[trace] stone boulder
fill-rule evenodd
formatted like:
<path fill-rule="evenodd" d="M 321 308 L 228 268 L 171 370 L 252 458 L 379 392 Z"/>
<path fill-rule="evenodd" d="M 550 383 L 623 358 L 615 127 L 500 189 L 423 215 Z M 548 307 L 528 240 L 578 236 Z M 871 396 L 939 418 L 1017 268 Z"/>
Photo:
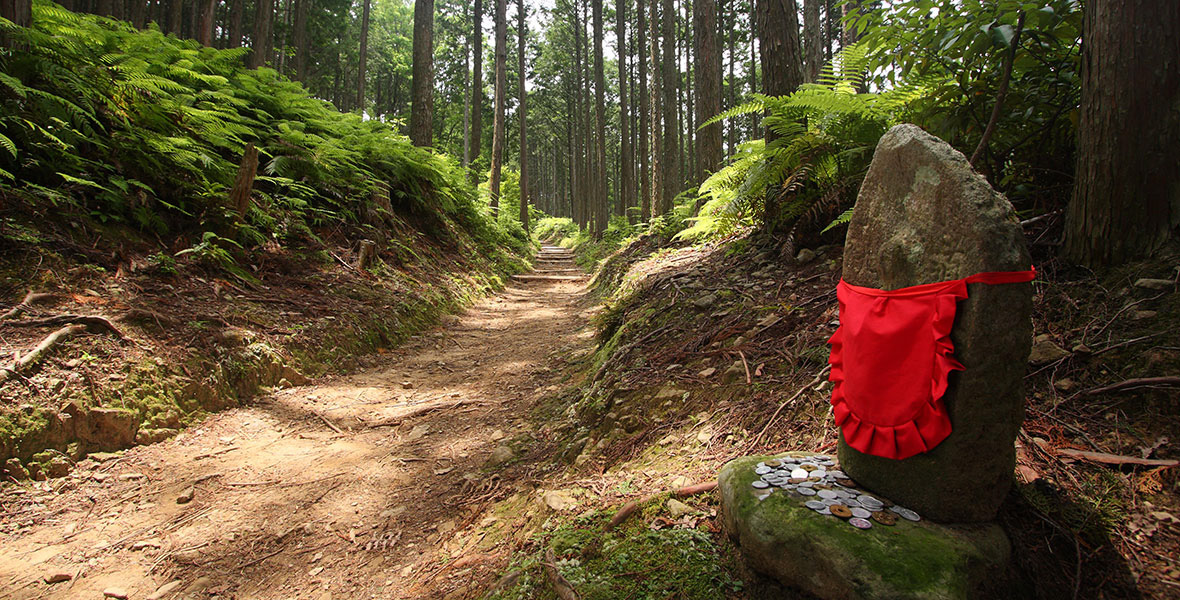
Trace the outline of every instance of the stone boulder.
<path fill-rule="evenodd" d="M 949 388 L 943 398 L 950 417 L 953 433 L 933 450 L 901 461 L 863 454 L 840 441 L 838 455 L 845 471 L 865 487 L 941 522 L 978 522 L 993 519 L 1011 484 L 1015 461 L 1014 441 L 1023 417 L 1023 379 L 1032 336 L 1030 283 L 998 285 L 970 284 L 969 298 L 959 303 L 952 335 L 956 358 L 967 368 L 951 375 Z M 848 230 L 842 276 L 850 284 L 886 290 L 962 278 L 983 272 L 1028 270 L 1032 262 L 1011 204 L 972 169 L 964 156 L 948 144 L 913 125 L 897 125 L 881 138 L 862 186 Z"/>
<path fill-rule="evenodd" d="M 80 421 L 77 425 L 77 432 L 79 439 L 86 443 L 90 450 L 110 451 L 124 449 L 134 446 L 136 442 L 136 436 L 139 424 L 136 414 L 128 410 L 113 408 L 92 408 L 82 414 Z"/>
<path fill-rule="evenodd" d="M 948 527 L 924 521 L 914 523 L 902 520 L 892 527 L 878 525 L 868 530 L 858 530 L 837 517 L 821 515 L 803 506 L 805 498 L 777 489 L 761 500 L 750 483 L 759 477 L 754 472 L 755 464 L 770 457 L 740 457 L 723 467 L 719 481 L 724 526 L 750 567 L 790 587 L 824 599 L 871 600 L 881 599 L 946 600 L 1008 597 L 1005 577 L 1010 555 L 1010 544 L 1002 529 L 996 524 Z"/>

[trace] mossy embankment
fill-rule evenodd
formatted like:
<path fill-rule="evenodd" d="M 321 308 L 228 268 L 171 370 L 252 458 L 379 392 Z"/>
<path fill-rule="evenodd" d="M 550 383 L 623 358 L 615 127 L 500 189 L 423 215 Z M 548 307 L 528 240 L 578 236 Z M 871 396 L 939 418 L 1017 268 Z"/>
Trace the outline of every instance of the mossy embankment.
<path fill-rule="evenodd" d="M 101 316 L 111 325 L 72 331 L 41 357 L 0 377 L 0 462 L 16 458 L 9 475 L 40 477 L 47 450 L 63 459 L 163 439 L 210 411 L 235 405 L 264 389 L 363 366 L 371 353 L 388 349 L 503 284 L 508 275 L 525 269 L 534 244 L 518 225 L 490 219 L 464 169 L 445 155 L 411 145 L 390 123 L 338 111 L 271 69 L 247 69 L 244 49 L 219 50 L 101 17 L 71 13 L 52 3 L 35 3 L 31 27 L 5 29 L 10 49 L 0 55 L 0 277 L 0 303 L 15 310 L 0 319 L 0 352 L 24 357 L 57 328 L 83 317 Z M 22 305 L 28 291 L 43 294 Z"/>

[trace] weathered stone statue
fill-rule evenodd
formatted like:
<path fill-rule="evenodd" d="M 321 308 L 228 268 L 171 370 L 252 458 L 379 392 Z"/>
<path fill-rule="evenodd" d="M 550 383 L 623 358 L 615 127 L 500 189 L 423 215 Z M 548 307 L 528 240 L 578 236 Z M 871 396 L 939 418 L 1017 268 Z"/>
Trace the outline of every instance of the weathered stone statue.
<path fill-rule="evenodd" d="M 834 412 L 842 430 L 837 458 L 803 453 L 738 458 L 725 466 L 718 478 L 725 526 L 749 565 L 787 585 L 821 598 L 862 599 L 910 598 L 949 599 L 1008 597 L 1007 568 L 1011 547 L 1002 529 L 991 521 L 1009 489 L 1014 469 L 1014 441 L 1023 416 L 1022 382 L 1031 340 L 1031 261 L 1011 205 L 950 146 L 911 124 L 893 127 L 879 142 L 851 219 L 844 256 L 843 278 L 870 311 L 843 314 L 851 295 L 842 295 L 841 333 L 833 337 Z M 894 299 L 915 291 L 888 291 L 952 281 L 954 298 L 931 303 L 940 312 L 954 308 L 954 319 L 941 319 L 937 345 L 911 335 L 912 344 L 897 344 L 891 328 L 876 329 L 888 350 L 864 343 L 865 322 L 897 307 Z M 949 350 L 940 376 L 925 375 L 929 398 L 942 397 L 923 425 L 916 420 L 886 423 L 878 399 L 897 389 L 901 378 L 884 351 L 905 354 L 918 363 L 935 358 L 932 346 Z M 849 360 L 874 366 L 848 378 Z M 979 278 L 992 283 L 953 283 L 985 272 L 1004 275 Z M 840 401 L 839 392 L 858 398 L 859 406 Z"/>
<path fill-rule="evenodd" d="M 838 454 L 843 470 L 862 485 L 936 521 L 958 523 L 992 520 L 1010 487 L 1015 463 L 1014 442 L 1023 417 L 1023 382 L 1031 340 L 1031 284 L 969 284 L 967 299 L 959 302 L 951 334 L 955 357 L 966 369 L 951 374 L 943 401 L 950 418 L 951 434 L 930 451 L 900 461 L 857 452 L 841 439 Z M 983 272 L 1027 271 L 1032 263 L 1020 227 L 1010 203 L 971 168 L 964 156 L 946 143 L 913 125 L 898 125 L 882 136 L 859 195 L 847 236 L 843 264 L 843 279 L 850 284 L 886 290 L 964 278 Z"/>

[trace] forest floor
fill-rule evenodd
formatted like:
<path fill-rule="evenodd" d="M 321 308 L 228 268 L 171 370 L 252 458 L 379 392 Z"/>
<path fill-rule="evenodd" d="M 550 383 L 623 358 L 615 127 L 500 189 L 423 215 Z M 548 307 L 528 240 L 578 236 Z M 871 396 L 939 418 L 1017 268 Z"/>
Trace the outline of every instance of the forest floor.
<path fill-rule="evenodd" d="M 562 369 L 563 356 L 585 352 L 592 344 L 582 279 L 515 284 L 499 295 L 483 300 L 443 326 L 378 357 L 378 365 L 361 372 L 275 392 L 239 408 L 218 413 L 165 442 L 85 459 L 66 478 L 6 489 L 0 498 L 5 514 L 36 524 L 0 537 L 0 596 L 11 598 L 100 598 L 105 590 L 118 587 L 132 598 L 161 597 L 316 598 L 439 598 L 477 578 L 486 583 L 508 559 L 506 553 L 475 553 L 477 525 L 498 519 L 483 512 L 490 504 L 526 487 L 534 476 L 529 457 L 516 455 L 540 433 L 525 427 L 529 407 Z M 55 574 L 66 581 L 49 584 Z"/>

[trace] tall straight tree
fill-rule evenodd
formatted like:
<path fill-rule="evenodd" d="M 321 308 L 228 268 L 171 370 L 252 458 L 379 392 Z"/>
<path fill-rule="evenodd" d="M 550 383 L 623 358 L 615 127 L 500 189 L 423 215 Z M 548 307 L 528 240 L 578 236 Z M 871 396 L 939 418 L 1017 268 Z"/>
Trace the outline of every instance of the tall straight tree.
<path fill-rule="evenodd" d="M 482 73 L 483 30 L 482 26 L 483 18 L 482 0 L 475 0 L 473 15 L 472 38 L 471 42 L 474 54 L 472 70 L 472 80 L 470 104 L 470 136 L 467 147 L 466 165 L 473 165 L 478 159 L 481 153 L 483 84 Z M 478 174 L 474 169 L 468 172 L 473 184 L 478 178 Z"/>
<path fill-rule="evenodd" d="M 617 209 L 617 215 L 626 216 L 628 203 L 632 201 L 633 193 L 633 158 L 631 142 L 630 120 L 628 106 L 627 63 L 628 56 L 626 44 L 626 16 L 627 0 L 616 0 L 616 24 L 617 52 L 619 64 L 620 142 L 620 166 Z"/>
<path fill-rule="evenodd" d="M 825 0 L 804 0 L 804 6 L 804 50 L 805 54 L 804 81 L 810 83 L 814 83 L 818 80 L 821 68 L 824 61 L 823 43 L 824 37 L 820 17 L 820 5 Z"/>
<path fill-rule="evenodd" d="M 1082 94 L 1078 136 L 1078 159 L 1073 194 L 1066 216 L 1064 253 L 1068 259 L 1093 267 L 1116 265 L 1146 255 L 1162 246 L 1180 225 L 1180 154 L 1175 147 L 1180 135 L 1180 52 L 1180 3 L 1149 0 L 1088 0 L 1084 9 L 1082 64 Z"/>
<path fill-rule="evenodd" d="M 702 123 L 721 112 L 721 72 L 720 48 L 717 38 L 717 7 L 714 0 L 694 0 L 694 38 L 696 50 L 695 69 L 696 107 L 696 123 Z M 695 183 L 699 183 L 719 167 L 721 160 L 722 132 L 720 123 L 714 123 L 697 132 L 695 153 L 697 157 L 698 172 L 694 174 Z"/>
<path fill-rule="evenodd" d="M 242 43 L 242 37 L 245 0 L 231 0 L 228 30 L 228 47 L 233 48 L 241 47 Z"/>
<path fill-rule="evenodd" d="M 409 129 L 409 137 L 412 144 L 422 147 L 432 146 L 433 88 L 433 36 L 434 4 L 433 0 L 415 0 L 412 60 L 411 113 Z"/>
<path fill-rule="evenodd" d="M 663 130 L 662 183 L 656 215 L 665 215 L 671 211 L 674 199 L 679 190 L 680 157 L 679 140 L 678 105 L 677 98 L 679 75 L 679 69 L 675 63 L 676 21 L 678 16 L 671 0 L 662 0 L 661 16 L 662 44 Z"/>
<path fill-rule="evenodd" d="M 653 71 L 650 106 L 651 110 L 650 121 L 652 134 L 651 147 L 651 197 L 647 200 L 650 204 L 652 217 L 661 215 L 660 209 L 663 190 L 663 181 L 666 175 L 667 156 L 665 154 L 663 121 L 664 113 L 664 103 L 665 71 L 661 55 L 660 32 L 661 28 L 660 7 L 660 0 L 650 0 L 649 9 L 649 33 L 650 61 Z"/>
<path fill-rule="evenodd" d="M 518 0 L 518 73 L 519 119 L 519 151 L 520 173 L 519 177 L 520 213 L 520 221 L 525 231 L 529 232 L 529 192 L 527 126 L 527 106 L 525 49 L 527 34 L 524 0 Z"/>
<path fill-rule="evenodd" d="M 505 145 L 506 65 L 506 0 L 495 0 L 495 38 L 494 63 L 495 77 L 493 133 L 490 182 L 489 180 L 490 200 L 489 205 L 494 212 L 498 209 L 501 190 L 501 173 Z"/>
<path fill-rule="evenodd" d="M 257 68 L 266 64 L 270 49 L 271 30 L 274 16 L 274 0 L 256 0 L 256 13 L 252 41 L 252 48 L 250 64 L 250 68 Z M 172 0 L 178 4 L 181 0 Z"/>
<path fill-rule="evenodd" d="M 608 211 L 606 168 L 605 121 L 605 86 L 603 50 L 604 39 L 603 24 L 603 0 L 592 0 L 594 35 L 594 74 L 595 96 L 595 148 L 594 171 L 595 187 L 594 210 L 596 216 L 594 230 L 595 236 L 600 236 L 605 229 Z"/>
<path fill-rule="evenodd" d="M 218 0 L 200 0 L 199 11 L 200 9 L 200 17 L 198 25 L 197 38 L 198 42 L 205 46 L 213 46 L 213 41 L 214 25 Z"/>
<path fill-rule="evenodd" d="M 636 55 L 638 59 L 640 114 L 638 154 L 639 152 L 639 202 L 641 206 L 641 219 L 643 223 L 649 221 L 651 214 L 651 177 L 649 161 L 650 155 L 649 132 L 650 122 L 650 99 L 648 86 L 647 67 L 648 61 L 644 55 L 647 51 L 647 27 L 644 0 L 636 0 L 638 19 L 637 25 L 638 39 Z"/>
<path fill-rule="evenodd" d="M 295 0 L 293 34 L 293 43 L 295 47 L 295 53 L 294 57 L 296 76 L 298 80 L 307 82 L 309 59 L 311 51 L 307 27 L 308 16 L 312 0 Z"/>
<path fill-rule="evenodd" d="M 368 36 L 370 20 L 371 0 L 364 0 L 363 7 L 358 66 L 357 83 L 357 106 L 363 114 L 365 107 L 365 90 L 368 44 Z M 417 37 L 417 24 L 415 24 L 415 37 Z"/>
<path fill-rule="evenodd" d="M 780 96 L 792 93 L 803 83 L 802 62 L 796 0 L 757 0 L 759 49 L 763 78 L 763 93 L 772 96 Z M 768 143 L 779 136 L 767 126 L 764 137 Z"/>

